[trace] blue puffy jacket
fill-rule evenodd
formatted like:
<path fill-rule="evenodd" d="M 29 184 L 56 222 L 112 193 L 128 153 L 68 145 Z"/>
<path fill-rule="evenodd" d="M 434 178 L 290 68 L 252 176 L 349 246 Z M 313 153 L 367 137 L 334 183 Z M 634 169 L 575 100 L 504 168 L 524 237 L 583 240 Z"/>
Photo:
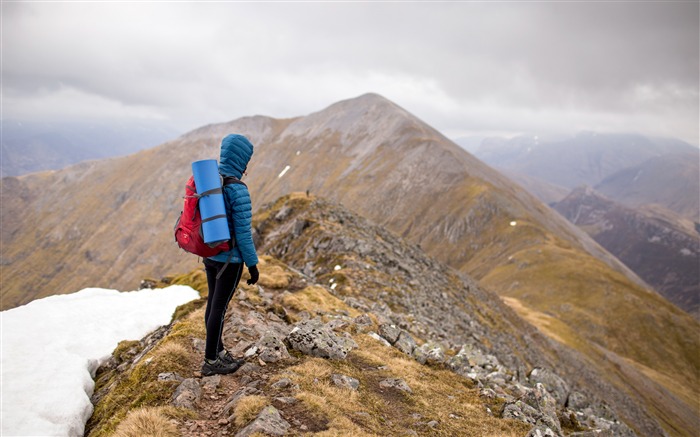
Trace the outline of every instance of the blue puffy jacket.
<path fill-rule="evenodd" d="M 235 246 L 231 251 L 223 252 L 208 259 L 220 262 L 226 262 L 230 258 L 230 262 L 235 263 L 243 262 L 249 267 L 258 264 L 258 259 L 253 241 L 251 228 L 252 210 L 250 195 L 246 186 L 241 184 L 229 184 L 224 187 L 224 196 L 226 205 L 230 234 L 235 237 Z M 231 134 L 222 139 L 219 166 L 219 173 L 223 176 L 233 176 L 240 179 L 245 171 L 253 153 L 253 146 L 247 138 L 241 135 Z"/>

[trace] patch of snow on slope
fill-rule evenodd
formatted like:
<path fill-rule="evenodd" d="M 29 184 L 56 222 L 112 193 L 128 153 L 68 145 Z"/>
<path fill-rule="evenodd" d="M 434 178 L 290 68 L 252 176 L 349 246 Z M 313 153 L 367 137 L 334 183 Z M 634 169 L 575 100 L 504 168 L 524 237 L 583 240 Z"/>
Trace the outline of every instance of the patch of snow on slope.
<path fill-rule="evenodd" d="M 164 289 L 144 290 L 123 293 L 113 290 L 91 288 L 67 295 L 57 295 L 37 300 L 20 307 L 0 312 L 0 323 L 2 330 L 2 377 L 0 384 L 2 403 L 0 435 L 82 436 L 86 422 L 92 413 L 93 407 L 89 399 L 94 389 L 93 375 L 101 363 L 107 360 L 120 340 L 140 339 L 160 326 L 168 324 L 176 307 L 199 297 L 196 291 L 186 286 L 171 286 Z"/>

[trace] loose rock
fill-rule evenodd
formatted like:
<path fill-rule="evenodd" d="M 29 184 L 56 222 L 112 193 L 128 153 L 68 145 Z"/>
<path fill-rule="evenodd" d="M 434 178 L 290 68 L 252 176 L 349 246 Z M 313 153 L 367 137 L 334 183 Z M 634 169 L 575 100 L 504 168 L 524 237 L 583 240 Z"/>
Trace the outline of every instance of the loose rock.
<path fill-rule="evenodd" d="M 345 337 L 336 335 L 330 328 L 326 326 L 318 319 L 298 322 L 286 338 L 286 340 L 292 348 L 308 355 L 324 358 L 337 359 L 345 359 L 350 350 L 358 347 L 353 341 Z"/>
<path fill-rule="evenodd" d="M 331 377 L 332 382 L 337 386 L 343 388 L 347 388 L 353 390 L 357 390 L 360 384 L 359 380 L 345 375 L 337 374 L 332 374 Z"/>
<path fill-rule="evenodd" d="M 409 355 L 411 355 L 416 346 L 415 340 L 405 331 L 401 331 L 401 332 L 395 344 L 394 345 L 396 348 Z"/>
<path fill-rule="evenodd" d="M 256 345 L 259 351 L 259 359 L 265 362 L 276 362 L 290 358 L 288 351 L 283 341 L 275 336 L 267 334 Z"/>
<path fill-rule="evenodd" d="M 201 388 L 197 381 L 193 378 L 187 378 L 177 388 L 172 398 L 172 404 L 177 407 L 191 409 L 195 409 L 196 403 L 200 400 L 201 394 Z"/>
<path fill-rule="evenodd" d="M 379 386 L 382 388 L 392 388 L 407 392 L 412 394 L 412 390 L 408 384 L 402 379 L 395 378 L 391 378 L 380 381 Z"/>
<path fill-rule="evenodd" d="M 281 417 L 279 411 L 272 406 L 266 406 L 259 414 L 256 419 L 236 434 L 235 437 L 247 437 L 253 434 L 258 433 L 275 436 L 281 436 L 285 435 L 290 427 L 289 423 Z"/>
<path fill-rule="evenodd" d="M 541 368 L 534 368 L 529 376 L 530 381 L 533 386 L 539 383 L 543 384 L 546 390 L 551 393 L 556 400 L 559 406 L 563 407 L 565 404 L 569 394 L 569 386 L 563 379 L 550 370 Z"/>
<path fill-rule="evenodd" d="M 379 327 L 379 334 L 388 341 L 392 345 L 397 342 L 398 338 L 401 333 L 400 329 L 393 325 L 387 324 L 381 324 Z"/>

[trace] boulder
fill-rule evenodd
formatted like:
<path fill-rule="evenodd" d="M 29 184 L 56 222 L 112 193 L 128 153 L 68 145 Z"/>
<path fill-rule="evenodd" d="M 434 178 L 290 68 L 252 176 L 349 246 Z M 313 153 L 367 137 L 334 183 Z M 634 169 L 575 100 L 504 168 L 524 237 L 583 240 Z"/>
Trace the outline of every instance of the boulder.
<path fill-rule="evenodd" d="M 345 359 L 347 355 L 352 349 L 357 348 L 357 344 L 350 338 L 337 335 L 332 330 L 317 319 L 298 322 L 286 338 L 287 343 L 294 349 L 308 355 L 324 358 L 337 359 Z"/>
<path fill-rule="evenodd" d="M 394 344 L 396 348 L 409 355 L 412 355 L 413 350 L 416 348 L 416 343 L 414 339 L 405 331 L 401 331 L 398 338 Z"/>
<path fill-rule="evenodd" d="M 259 392 L 256 388 L 244 386 L 239 389 L 229 398 L 220 415 L 223 417 L 226 417 L 230 415 L 241 398 L 259 393 Z M 232 416 L 227 419 L 231 422 L 236 419 Z"/>
<path fill-rule="evenodd" d="M 350 322 L 347 320 L 343 320 L 345 319 L 337 318 L 339 319 L 334 319 L 328 322 L 327 325 L 330 328 L 334 331 L 339 332 L 344 330 L 345 329 L 350 326 Z"/>
<path fill-rule="evenodd" d="M 259 358 L 264 362 L 277 362 L 286 359 L 291 358 L 283 341 L 274 335 L 267 334 L 260 339 L 256 344 L 259 354 Z"/>
<path fill-rule="evenodd" d="M 436 365 L 441 364 L 445 362 L 445 354 L 442 346 L 436 343 L 432 342 L 428 342 L 419 347 L 415 348 L 412 354 L 416 360 L 422 364 Z"/>
<path fill-rule="evenodd" d="M 288 378 L 283 378 L 278 381 L 273 384 L 272 383 L 272 388 L 279 389 L 284 389 L 289 387 L 292 386 L 292 381 Z"/>
<path fill-rule="evenodd" d="M 369 332 L 368 335 L 373 338 L 385 345 L 385 346 L 390 347 L 392 346 L 386 339 L 382 337 L 378 334 L 374 332 Z"/>
<path fill-rule="evenodd" d="M 357 317 L 353 320 L 353 322 L 357 327 L 360 332 L 362 332 L 365 330 L 370 328 L 373 324 L 372 320 L 369 316 L 369 315 L 365 313 Z"/>
<path fill-rule="evenodd" d="M 221 375 L 216 375 L 205 377 L 203 377 L 201 382 L 202 386 L 205 391 L 215 391 L 218 387 L 220 385 L 221 379 Z"/>
<path fill-rule="evenodd" d="M 392 345 L 396 343 L 402 331 L 394 325 L 388 324 L 380 324 L 379 327 L 379 334 L 388 341 Z"/>
<path fill-rule="evenodd" d="M 465 375 L 471 371 L 471 366 L 468 359 L 467 355 L 463 353 L 465 347 L 461 347 L 463 348 L 454 356 L 449 359 L 446 363 L 449 368 L 456 373 L 460 374 Z"/>
<path fill-rule="evenodd" d="M 290 425 L 287 421 L 282 418 L 278 410 L 272 406 L 268 406 L 264 408 L 252 422 L 235 434 L 235 437 L 247 437 L 257 433 L 266 435 L 279 436 L 286 435 Z"/>
<path fill-rule="evenodd" d="M 192 378 L 189 378 L 182 381 L 173 394 L 171 403 L 177 407 L 191 409 L 195 409 L 196 403 L 200 400 L 201 394 L 201 388 L 196 379 Z"/>
<path fill-rule="evenodd" d="M 561 426 L 558 418 L 557 409 L 557 402 L 553 396 L 549 393 L 541 383 L 537 383 L 534 389 L 531 390 L 522 397 L 522 401 L 537 411 L 541 415 L 535 419 L 537 419 L 537 424 L 551 428 L 557 435 L 561 434 Z"/>
<path fill-rule="evenodd" d="M 566 402 L 566 407 L 572 410 L 578 411 L 582 411 L 589 407 L 589 403 L 585 395 L 577 391 L 571 391 Z"/>
<path fill-rule="evenodd" d="M 506 403 L 503 410 L 502 418 L 509 419 L 515 419 L 532 425 L 536 425 L 538 415 L 537 411 L 533 408 L 521 401 L 516 401 L 514 402 Z"/>
<path fill-rule="evenodd" d="M 546 426 L 537 426 L 532 428 L 527 435 L 527 437 L 558 437 L 563 435 L 561 433 L 557 433 L 550 428 Z"/>
<path fill-rule="evenodd" d="M 412 389 L 408 385 L 403 379 L 395 378 L 391 378 L 380 381 L 379 386 L 382 388 L 391 388 L 407 392 L 412 394 Z"/>
<path fill-rule="evenodd" d="M 564 406 L 567 400 L 570 391 L 567 382 L 550 370 L 542 368 L 534 368 L 529 376 L 530 383 L 534 386 L 539 383 L 541 383 L 549 393 L 550 392 L 557 402 L 560 407 Z"/>

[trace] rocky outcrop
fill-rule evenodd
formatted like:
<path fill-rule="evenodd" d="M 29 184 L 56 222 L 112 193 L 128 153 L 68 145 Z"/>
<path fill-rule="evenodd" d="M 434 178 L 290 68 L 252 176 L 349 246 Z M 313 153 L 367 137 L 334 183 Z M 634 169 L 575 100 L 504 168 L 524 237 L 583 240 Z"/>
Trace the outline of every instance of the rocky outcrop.
<path fill-rule="evenodd" d="M 334 384 L 339 387 L 347 388 L 353 390 L 358 390 L 360 385 L 359 380 L 345 375 L 337 374 L 332 374 L 331 379 Z"/>
<path fill-rule="evenodd" d="M 317 319 L 297 323 L 287 337 L 286 340 L 292 348 L 308 355 L 324 358 L 337 359 L 344 359 L 353 348 L 357 348 L 357 344 L 350 338 L 336 335 L 333 330 L 329 325 L 325 325 Z"/>
<path fill-rule="evenodd" d="M 248 437 L 257 433 L 274 436 L 282 436 L 287 435 L 287 432 L 290 427 L 289 423 L 281 417 L 279 412 L 274 406 L 267 406 L 259 413 L 255 420 L 240 431 L 234 435 L 237 437 Z"/>
<path fill-rule="evenodd" d="M 194 409 L 201 396 L 202 391 L 198 381 L 193 378 L 187 378 L 177 388 L 174 394 L 172 403 L 174 406 L 189 409 Z"/>

